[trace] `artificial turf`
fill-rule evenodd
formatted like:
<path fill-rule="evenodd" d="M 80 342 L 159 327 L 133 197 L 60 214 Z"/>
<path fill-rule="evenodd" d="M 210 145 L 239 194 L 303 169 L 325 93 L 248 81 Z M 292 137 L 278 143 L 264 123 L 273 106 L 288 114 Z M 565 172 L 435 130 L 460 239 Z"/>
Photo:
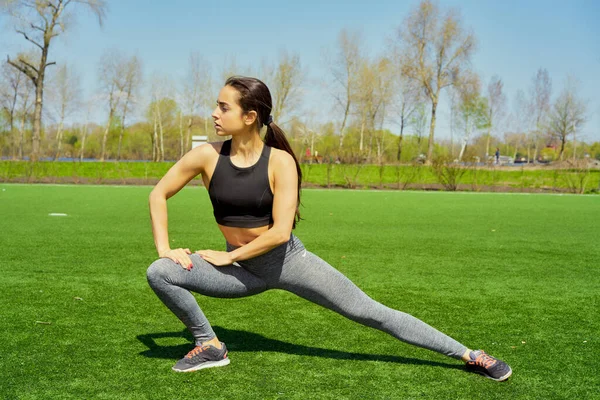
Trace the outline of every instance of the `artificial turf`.
<path fill-rule="evenodd" d="M 196 296 L 221 340 L 229 345 L 231 365 L 187 374 L 175 374 L 169 368 L 193 346 L 182 324 L 163 306 L 146 283 L 145 270 L 155 257 L 146 202 L 151 187 L 71 186 L 0 184 L 0 399 L 340 399 L 597 398 L 600 392 L 599 241 L 600 198 L 596 196 L 304 190 L 301 222 L 295 232 L 310 250 L 328 261 L 379 302 L 414 315 L 470 347 L 481 348 L 507 361 L 515 371 L 508 382 L 499 383 L 465 372 L 460 362 L 398 341 L 383 333 L 360 325 L 285 292 L 273 290 L 250 298 L 227 300 Z M 224 242 L 215 224 L 205 189 L 189 186 L 168 202 L 171 246 L 223 249 Z"/>

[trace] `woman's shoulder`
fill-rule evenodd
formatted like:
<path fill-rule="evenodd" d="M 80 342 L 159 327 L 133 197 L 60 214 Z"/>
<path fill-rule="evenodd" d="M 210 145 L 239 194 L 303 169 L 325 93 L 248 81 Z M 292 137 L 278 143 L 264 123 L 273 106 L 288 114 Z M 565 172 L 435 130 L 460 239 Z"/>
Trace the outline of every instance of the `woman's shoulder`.
<path fill-rule="evenodd" d="M 284 150 L 279 149 L 275 148 L 271 148 L 271 154 L 270 161 L 278 165 L 284 167 L 290 165 L 295 166 L 295 161 L 291 154 L 290 154 Z"/>
<path fill-rule="evenodd" d="M 269 169 L 273 171 L 274 176 L 280 176 L 287 177 L 292 176 L 289 174 L 296 174 L 297 168 L 296 163 L 293 156 L 284 150 L 277 149 L 273 148 L 271 154 L 269 161 Z"/>
<path fill-rule="evenodd" d="M 205 143 L 194 148 L 189 151 L 197 156 L 205 156 L 203 157 L 219 155 L 223 145 L 226 142 L 222 141 L 217 142 L 211 142 Z"/>
<path fill-rule="evenodd" d="M 214 163 L 219 156 L 222 146 L 224 142 L 209 142 L 198 146 L 190 150 L 179 162 L 183 167 L 196 170 L 197 169 L 201 170 Z"/>

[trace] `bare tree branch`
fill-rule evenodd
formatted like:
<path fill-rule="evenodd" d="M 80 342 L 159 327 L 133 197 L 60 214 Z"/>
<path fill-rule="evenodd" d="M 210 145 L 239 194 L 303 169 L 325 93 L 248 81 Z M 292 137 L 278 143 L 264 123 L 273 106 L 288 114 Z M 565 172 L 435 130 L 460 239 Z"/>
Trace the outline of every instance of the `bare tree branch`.
<path fill-rule="evenodd" d="M 59 10 L 60 5 L 62 2 L 62 0 L 59 0 L 59 6 L 54 5 L 51 1 L 47 1 L 47 6 L 53 9 L 56 14 Z"/>
<path fill-rule="evenodd" d="M 25 38 L 27 40 L 35 45 L 42 50 L 43 50 L 43 46 L 38 43 L 32 39 L 28 37 L 28 35 L 24 32 L 20 30 L 16 30 L 16 32 L 22 34 Z"/>
<path fill-rule="evenodd" d="M 33 24 L 35 23 L 30 23 L 31 28 L 38 30 L 42 32 L 46 31 L 45 30 L 45 29 L 40 26 Z"/>
<path fill-rule="evenodd" d="M 98 17 L 98 25 L 103 26 L 104 19 L 106 18 L 106 13 L 108 9 L 107 2 L 104 0 L 72 0 L 73 2 L 85 5 L 89 7 L 93 13 Z M 65 6 L 72 1 L 68 0 Z"/>
<path fill-rule="evenodd" d="M 19 58 L 18 61 L 24 64 L 36 72 L 38 75 L 39 77 L 39 72 L 37 68 L 36 68 L 28 62 L 22 58 Z"/>
<path fill-rule="evenodd" d="M 30 70 L 22 66 L 15 63 L 7 56 L 7 63 L 14 67 L 26 75 L 35 83 L 35 82 L 37 78 Z"/>

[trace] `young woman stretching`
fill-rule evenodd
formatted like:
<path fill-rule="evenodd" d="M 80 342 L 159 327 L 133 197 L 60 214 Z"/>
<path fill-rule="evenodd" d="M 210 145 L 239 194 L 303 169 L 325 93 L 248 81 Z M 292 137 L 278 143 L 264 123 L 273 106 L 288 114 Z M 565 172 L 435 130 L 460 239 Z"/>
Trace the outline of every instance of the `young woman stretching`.
<path fill-rule="evenodd" d="M 271 289 L 283 289 L 336 312 L 352 320 L 388 333 L 400 340 L 465 361 L 468 369 L 498 381 L 505 380 L 513 373 L 507 364 L 480 351 L 473 351 L 421 321 L 405 313 L 391 309 L 373 300 L 342 274 L 320 258 L 306 250 L 300 240 L 291 233 L 299 217 L 301 171 L 296 158 L 283 133 L 271 118 L 272 100 L 268 87 L 258 79 L 232 76 L 219 93 L 217 107 L 212 115 L 218 136 L 232 136 L 231 140 L 203 145 L 193 149 L 172 167 L 151 192 L 149 203 L 154 238 L 159 257 L 147 270 L 148 282 L 159 298 L 188 328 L 195 339 L 196 347 L 174 365 L 174 371 L 185 372 L 229 364 L 225 344 L 219 341 L 190 290 L 211 297 L 232 298 L 250 296 Z M 166 201 L 197 175 L 201 175 L 210 197 L 218 225 L 227 242 L 227 251 L 201 250 L 193 253 L 188 249 L 171 249 L 168 238 Z M 258 136 L 263 125 L 267 127 L 264 141 Z"/>

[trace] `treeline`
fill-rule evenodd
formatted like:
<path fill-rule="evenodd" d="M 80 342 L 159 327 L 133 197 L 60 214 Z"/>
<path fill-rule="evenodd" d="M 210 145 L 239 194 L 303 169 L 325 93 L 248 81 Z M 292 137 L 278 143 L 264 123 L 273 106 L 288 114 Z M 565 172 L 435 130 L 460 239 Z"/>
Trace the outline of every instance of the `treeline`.
<path fill-rule="evenodd" d="M 106 51 L 99 60 L 97 92 L 89 98 L 83 98 L 77 67 L 50 61 L 52 43 L 69 25 L 64 23 L 67 14 L 71 18 L 88 7 L 102 23 L 106 13 L 106 3 L 101 0 L 74 2 L 59 0 L 39 2 L 17 0 L 2 3 L 0 10 L 13 17 L 15 32 L 31 45 L 31 51 L 11 56 L 0 68 L 0 156 L 9 159 L 69 158 L 108 160 L 176 160 L 192 147 L 192 135 L 203 135 L 216 140 L 210 116 L 216 94 L 225 77 L 238 74 L 259 76 L 272 90 L 275 121 L 285 128 L 298 155 L 306 161 L 351 163 L 432 162 L 437 156 L 451 161 L 488 162 L 497 149 L 502 155 L 527 161 L 547 161 L 588 157 L 600 159 L 600 143 L 586 143 L 576 136 L 589 118 L 586 101 L 579 94 L 579 83 L 568 77 L 561 92 L 555 94 L 549 72 L 543 67 L 533 73 L 530 86 L 516 92 L 510 107 L 502 78 L 495 75 L 485 84 L 474 71 L 472 58 L 477 46 L 476 38 L 455 11 L 443 9 L 437 2 L 425 0 L 416 5 L 395 32 L 385 54 L 372 56 L 359 33 L 346 30 L 341 31 L 325 60 L 329 76 L 322 77 L 323 96 L 330 96 L 333 104 L 330 122 L 314 122 L 309 112 L 297 113 L 303 100 L 303 88 L 311 82 L 298 54 L 282 52 L 276 62 L 253 69 L 232 63 L 215 77 L 207 61 L 198 53 L 190 53 L 185 76 L 179 81 L 157 73 L 148 77 L 143 74 L 143 60 L 116 50 Z M 450 137 L 443 140 L 436 139 L 436 122 L 443 93 L 450 102 Z M 100 125 L 90 121 L 97 109 L 105 110 L 105 123 Z"/>

